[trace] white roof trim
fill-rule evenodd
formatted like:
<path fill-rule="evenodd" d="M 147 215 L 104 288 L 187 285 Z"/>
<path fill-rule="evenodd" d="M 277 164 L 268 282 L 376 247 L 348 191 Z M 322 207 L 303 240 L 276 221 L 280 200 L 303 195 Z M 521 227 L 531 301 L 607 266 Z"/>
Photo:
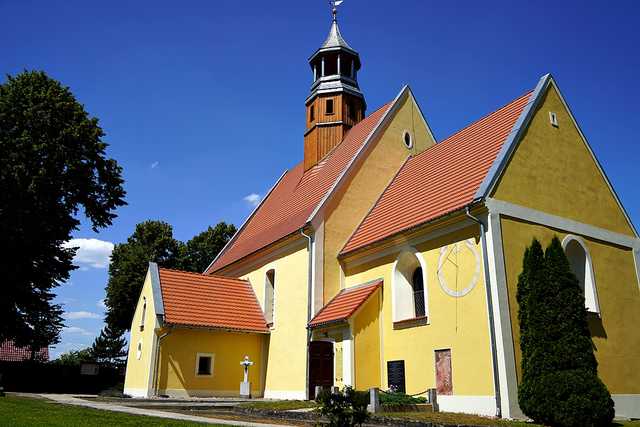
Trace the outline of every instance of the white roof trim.
<path fill-rule="evenodd" d="M 213 265 L 226 251 L 230 246 L 237 238 L 244 229 L 250 220 L 252 218 L 272 192 L 277 186 L 289 170 L 285 170 L 263 198 L 260 200 L 259 204 L 255 207 L 251 213 L 245 220 L 241 226 L 232 237 L 225 245 L 216 256 L 203 272 L 202 274 L 206 274 Z"/>
<path fill-rule="evenodd" d="M 541 100 L 548 83 L 552 77 L 549 73 L 541 77 L 518 119 L 514 124 L 511 131 L 507 137 L 507 139 L 501 148 L 495 160 L 478 189 L 474 198 L 476 200 L 486 198 L 494 188 L 499 178 L 505 169 L 519 141 L 522 134 L 526 129 L 533 116 L 537 106 Z"/>
<path fill-rule="evenodd" d="M 160 280 L 159 271 L 157 263 L 153 262 L 149 262 L 149 271 L 152 289 L 152 293 L 154 301 L 155 315 L 164 315 L 163 297 L 162 296 Z"/>
<path fill-rule="evenodd" d="M 484 199 L 489 196 L 497 184 L 520 141 L 522 135 L 527 128 L 535 113 L 537 108 L 548 88 L 552 85 L 557 92 L 562 103 L 568 113 L 582 140 L 590 154 L 624 216 L 626 220 L 636 237 L 638 237 L 638 232 L 621 202 L 609 179 L 593 151 L 556 83 L 551 74 L 546 74 L 539 81 L 527 104 L 524 108 L 520 116 L 514 125 L 512 130 L 485 178 L 479 188 L 475 196 L 475 200 Z"/>
<path fill-rule="evenodd" d="M 325 195 L 307 219 L 306 223 L 312 222 L 325 205 L 335 191 L 344 181 L 348 173 L 359 158 L 366 149 L 371 141 L 375 139 L 383 128 L 383 125 L 386 124 L 397 111 L 400 105 L 399 101 L 411 93 L 409 86 L 405 85 L 394 99 L 391 105 L 383 116 L 380 118 L 356 153 L 349 162 L 338 177 L 332 186 L 325 194 Z"/>

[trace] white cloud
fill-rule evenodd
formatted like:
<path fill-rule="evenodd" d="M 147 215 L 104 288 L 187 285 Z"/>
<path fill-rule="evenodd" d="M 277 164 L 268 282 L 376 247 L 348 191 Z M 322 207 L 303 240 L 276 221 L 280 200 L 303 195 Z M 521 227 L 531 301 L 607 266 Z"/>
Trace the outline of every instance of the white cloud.
<path fill-rule="evenodd" d="M 101 299 L 97 301 L 96 306 L 103 309 L 106 309 L 105 299 Z"/>
<path fill-rule="evenodd" d="M 77 334 L 85 336 L 93 336 L 94 334 L 86 329 L 74 326 L 69 326 L 64 328 L 64 332 L 72 334 Z"/>
<path fill-rule="evenodd" d="M 103 317 L 102 316 L 96 313 L 85 311 L 73 311 L 71 312 L 66 312 L 63 316 L 67 319 L 73 320 L 78 319 L 100 319 Z"/>
<path fill-rule="evenodd" d="M 104 241 L 97 239 L 89 239 L 79 238 L 77 239 L 73 239 L 63 245 L 66 248 L 74 247 L 78 248 L 73 263 L 86 270 L 88 267 L 102 269 L 108 267 L 111 254 L 115 245 L 112 242 Z"/>
<path fill-rule="evenodd" d="M 159 161 L 153 161 L 155 162 L 151 163 L 150 168 L 152 169 L 156 169 L 154 168 L 158 167 L 159 163 Z"/>
<path fill-rule="evenodd" d="M 251 193 L 243 198 L 243 200 L 247 202 L 250 206 L 256 207 L 259 203 L 261 199 L 260 195 L 256 193 Z"/>

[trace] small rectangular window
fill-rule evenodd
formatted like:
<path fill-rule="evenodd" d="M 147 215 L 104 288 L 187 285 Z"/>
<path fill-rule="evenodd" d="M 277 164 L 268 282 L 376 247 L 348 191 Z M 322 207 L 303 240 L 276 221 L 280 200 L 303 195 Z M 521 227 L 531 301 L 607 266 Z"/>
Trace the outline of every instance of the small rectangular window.
<path fill-rule="evenodd" d="M 356 109 L 353 101 L 349 101 L 347 104 L 348 111 L 348 115 L 351 121 L 356 121 Z"/>
<path fill-rule="evenodd" d="M 557 114 L 554 112 L 549 112 L 549 116 L 551 125 L 555 127 L 558 127 L 558 123 Z"/>
<path fill-rule="evenodd" d="M 309 121 L 312 122 L 315 120 L 315 110 L 314 105 L 311 105 L 310 108 Z"/>
<path fill-rule="evenodd" d="M 209 354 L 202 354 L 198 353 L 196 361 L 196 375 L 201 376 L 211 376 L 213 373 L 213 355 Z"/>
<path fill-rule="evenodd" d="M 325 114 L 330 115 L 330 114 L 334 114 L 334 100 L 332 99 L 327 99 L 326 102 Z"/>
<path fill-rule="evenodd" d="M 388 379 L 388 387 L 394 391 L 404 393 L 406 392 L 405 379 L 405 369 L 404 360 L 398 360 L 394 361 L 387 361 Z"/>

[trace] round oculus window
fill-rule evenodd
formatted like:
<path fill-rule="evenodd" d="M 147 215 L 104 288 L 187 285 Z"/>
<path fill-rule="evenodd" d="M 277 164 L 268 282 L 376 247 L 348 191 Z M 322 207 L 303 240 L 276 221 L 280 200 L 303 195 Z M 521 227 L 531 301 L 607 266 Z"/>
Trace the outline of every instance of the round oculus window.
<path fill-rule="evenodd" d="M 403 134 L 403 142 L 407 149 L 408 148 L 409 149 L 413 147 L 413 142 L 412 137 L 410 132 L 405 130 Z"/>

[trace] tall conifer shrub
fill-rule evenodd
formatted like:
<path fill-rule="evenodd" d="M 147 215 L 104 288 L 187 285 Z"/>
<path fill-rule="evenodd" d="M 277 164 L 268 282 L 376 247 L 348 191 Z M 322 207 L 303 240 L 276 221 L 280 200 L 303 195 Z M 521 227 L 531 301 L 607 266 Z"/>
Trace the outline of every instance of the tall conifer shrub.
<path fill-rule="evenodd" d="M 571 427 L 609 426 L 614 416 L 613 402 L 607 389 L 597 375 L 597 364 L 593 351 L 593 345 L 588 327 L 583 291 L 574 275 L 558 238 L 554 238 L 544 254 L 540 244 L 535 238 L 530 247 L 525 250 L 523 268 L 518 281 L 517 298 L 519 306 L 520 343 L 522 355 L 522 378 L 518 390 L 519 404 L 524 413 L 539 423 L 552 426 Z"/>

